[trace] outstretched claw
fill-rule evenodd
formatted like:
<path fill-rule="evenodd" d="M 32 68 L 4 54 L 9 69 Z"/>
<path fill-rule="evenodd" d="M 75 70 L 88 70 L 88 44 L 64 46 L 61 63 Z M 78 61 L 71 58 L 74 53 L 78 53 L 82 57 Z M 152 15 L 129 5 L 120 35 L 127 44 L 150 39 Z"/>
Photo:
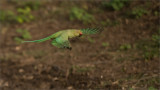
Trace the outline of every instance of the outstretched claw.
<path fill-rule="evenodd" d="M 67 49 L 72 50 L 72 47 L 67 47 Z"/>

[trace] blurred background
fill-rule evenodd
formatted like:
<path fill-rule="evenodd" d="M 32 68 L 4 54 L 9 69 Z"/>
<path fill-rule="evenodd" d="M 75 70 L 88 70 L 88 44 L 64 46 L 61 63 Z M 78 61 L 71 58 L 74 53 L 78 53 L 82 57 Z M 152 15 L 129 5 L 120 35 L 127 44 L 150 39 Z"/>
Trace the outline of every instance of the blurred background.
<path fill-rule="evenodd" d="M 0 0 L 0 72 L 0 88 L 3 90 L 19 89 L 24 90 L 28 89 L 33 90 L 65 89 L 109 89 L 113 90 L 122 89 L 132 90 L 137 89 L 156 90 L 160 87 L 159 68 L 159 41 L 160 37 L 159 35 L 160 31 L 159 22 L 159 10 L 160 2 L 157 0 L 110 0 L 55 0 L 28 0 L 24 1 L 18 0 Z M 101 26 L 104 27 L 104 31 L 100 34 L 88 36 L 84 36 L 78 39 L 71 41 L 72 47 L 72 51 L 59 49 L 51 45 L 51 40 L 41 43 L 27 43 L 21 44 L 21 40 L 37 40 L 48 36 L 58 31 L 68 29 L 79 29 L 92 27 L 92 28 Z"/>

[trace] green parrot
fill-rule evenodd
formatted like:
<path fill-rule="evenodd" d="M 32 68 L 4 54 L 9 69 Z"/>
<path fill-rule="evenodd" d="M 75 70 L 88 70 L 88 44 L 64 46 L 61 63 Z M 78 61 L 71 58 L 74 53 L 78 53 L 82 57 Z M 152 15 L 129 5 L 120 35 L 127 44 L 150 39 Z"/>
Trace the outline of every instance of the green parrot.
<path fill-rule="evenodd" d="M 69 41 L 70 38 L 79 37 L 83 35 L 87 35 L 99 33 L 104 29 L 102 28 L 89 28 L 85 29 L 71 29 L 59 31 L 45 38 L 39 40 L 29 41 L 23 41 L 23 43 L 26 42 L 38 42 L 36 43 L 44 42 L 44 41 L 52 39 L 53 41 L 52 40 L 51 44 L 59 48 L 65 48 L 71 50 L 72 49 L 71 45 Z"/>

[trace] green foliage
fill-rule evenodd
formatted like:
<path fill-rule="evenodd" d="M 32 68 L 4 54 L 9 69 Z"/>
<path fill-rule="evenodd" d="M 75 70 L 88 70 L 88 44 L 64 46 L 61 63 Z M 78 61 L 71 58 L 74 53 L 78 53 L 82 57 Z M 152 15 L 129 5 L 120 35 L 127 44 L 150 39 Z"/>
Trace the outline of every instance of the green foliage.
<path fill-rule="evenodd" d="M 144 48 L 144 53 L 143 57 L 147 60 L 149 60 L 155 57 L 157 57 L 159 52 L 158 53 L 159 45 L 160 36 L 156 34 L 154 35 L 152 35 L 152 41 L 150 43 L 152 44 L 145 45 Z M 148 43 L 149 43 L 149 42 L 148 41 Z"/>
<path fill-rule="evenodd" d="M 31 9 L 28 7 L 24 7 L 26 8 L 18 8 L 16 13 L 15 13 L 11 11 L 5 11 L 1 10 L 0 13 L 1 11 L 0 16 L 0 21 L 3 22 L 15 22 L 20 23 L 29 22 L 33 20 L 34 18 L 34 17 L 31 13 Z"/>
<path fill-rule="evenodd" d="M 140 50 L 142 50 L 144 60 L 145 59 L 146 60 L 151 60 L 154 56 L 155 58 L 156 52 L 156 51 L 154 47 L 153 48 L 153 43 L 150 41 L 142 41 L 138 43 L 137 48 Z"/>
<path fill-rule="evenodd" d="M 160 44 L 158 43 L 160 39 L 160 35 L 155 34 L 153 35 L 152 36 L 152 40 L 158 45 Z"/>
<path fill-rule="evenodd" d="M 146 60 L 151 60 L 154 56 L 154 52 L 153 51 L 149 52 L 151 51 L 146 52 L 148 51 L 144 52 L 143 56 L 145 59 Z"/>
<path fill-rule="evenodd" d="M 160 36 L 156 34 L 155 34 L 153 35 L 152 36 L 152 40 L 144 40 L 139 42 L 137 46 L 138 49 L 141 50 L 142 50 L 144 60 L 145 59 L 146 60 L 150 60 L 156 57 L 158 57 L 159 53 L 158 49 L 159 51 L 159 44 Z"/>
<path fill-rule="evenodd" d="M 23 29 L 17 29 L 16 32 L 20 34 L 20 37 L 15 37 L 14 39 L 17 43 L 21 43 L 23 40 L 24 39 L 31 39 L 32 38 L 30 34 L 27 30 Z"/>
<path fill-rule="evenodd" d="M 31 36 L 30 34 L 27 30 L 23 29 L 25 30 L 21 29 L 17 29 L 16 32 L 20 33 L 22 35 L 23 39 L 31 39 Z"/>
<path fill-rule="evenodd" d="M 102 46 L 105 47 L 109 46 L 109 43 L 105 42 L 104 43 L 103 41 Z"/>
<path fill-rule="evenodd" d="M 94 16 L 90 14 L 84 10 L 80 8 L 74 7 L 73 7 L 70 12 L 70 20 L 78 20 L 84 23 L 85 24 L 93 22 L 95 20 Z"/>
<path fill-rule="evenodd" d="M 129 4 L 129 0 L 111 0 L 108 2 L 104 1 L 106 2 L 102 2 L 102 6 L 105 8 L 111 9 L 114 10 L 119 10 L 123 8 L 125 6 Z"/>
<path fill-rule="evenodd" d="M 158 11 L 154 11 L 154 15 L 157 16 L 159 16 L 159 12 Z"/>
<path fill-rule="evenodd" d="M 0 21 L 3 22 L 9 22 L 7 21 L 11 22 L 15 21 L 16 17 L 17 16 L 13 13 L 15 12 L 9 11 L 0 10 Z"/>
<path fill-rule="evenodd" d="M 23 5 L 20 6 L 24 7 L 28 7 L 32 9 L 33 10 L 37 10 L 41 5 L 42 4 L 38 1 L 27 1 L 21 4 Z"/>
<path fill-rule="evenodd" d="M 24 7 L 26 8 L 18 8 L 17 11 L 18 13 L 23 14 L 29 14 L 31 10 L 29 7 Z"/>
<path fill-rule="evenodd" d="M 137 18 L 137 19 L 144 15 L 144 14 L 148 14 L 148 11 L 142 8 L 134 8 L 130 13 L 130 11 L 126 14 L 130 17 L 133 18 Z"/>
<path fill-rule="evenodd" d="M 15 37 L 14 39 L 18 45 L 19 44 L 23 41 L 21 38 L 17 37 Z"/>
<path fill-rule="evenodd" d="M 148 90 L 157 90 L 157 89 L 151 86 L 151 87 L 148 88 Z"/>
<path fill-rule="evenodd" d="M 24 8 L 23 10 L 23 8 L 19 8 L 17 9 L 18 15 L 16 19 L 16 20 L 18 23 L 29 22 L 34 19 L 34 17 L 31 13 L 31 9 L 28 7 Z"/>
<path fill-rule="evenodd" d="M 34 0 L 36 1 L 31 0 L 27 1 L 28 0 L 21 2 L 18 0 L 12 0 L 9 2 L 15 5 L 19 8 L 24 8 L 28 7 L 32 9 L 33 10 L 37 10 L 41 5 L 40 1 Z"/>
<path fill-rule="evenodd" d="M 119 22 L 115 20 L 113 21 L 112 21 L 109 19 L 105 20 L 107 21 L 103 21 L 100 23 L 104 26 L 115 26 L 119 24 Z"/>
<path fill-rule="evenodd" d="M 129 44 L 125 44 L 121 45 L 119 49 L 122 50 L 126 50 L 131 49 L 131 45 Z"/>
<path fill-rule="evenodd" d="M 135 90 L 133 88 L 129 88 L 129 90 Z"/>
<path fill-rule="evenodd" d="M 94 41 L 91 37 L 88 37 L 88 41 L 92 43 L 95 43 L 95 39 Z"/>

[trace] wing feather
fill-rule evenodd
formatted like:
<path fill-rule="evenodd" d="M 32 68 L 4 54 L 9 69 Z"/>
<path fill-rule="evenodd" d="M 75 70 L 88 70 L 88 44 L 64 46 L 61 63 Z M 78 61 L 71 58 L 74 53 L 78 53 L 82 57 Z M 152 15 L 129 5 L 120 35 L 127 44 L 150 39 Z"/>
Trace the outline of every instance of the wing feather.
<path fill-rule="evenodd" d="M 70 43 L 68 39 L 68 36 L 64 35 L 62 35 L 58 37 L 52 41 L 52 45 L 53 45 L 59 48 L 66 48 L 71 49 L 71 47 Z"/>
<path fill-rule="evenodd" d="M 88 28 L 84 29 L 81 29 L 82 33 L 87 35 L 100 33 L 101 32 L 103 31 L 103 28 Z"/>

